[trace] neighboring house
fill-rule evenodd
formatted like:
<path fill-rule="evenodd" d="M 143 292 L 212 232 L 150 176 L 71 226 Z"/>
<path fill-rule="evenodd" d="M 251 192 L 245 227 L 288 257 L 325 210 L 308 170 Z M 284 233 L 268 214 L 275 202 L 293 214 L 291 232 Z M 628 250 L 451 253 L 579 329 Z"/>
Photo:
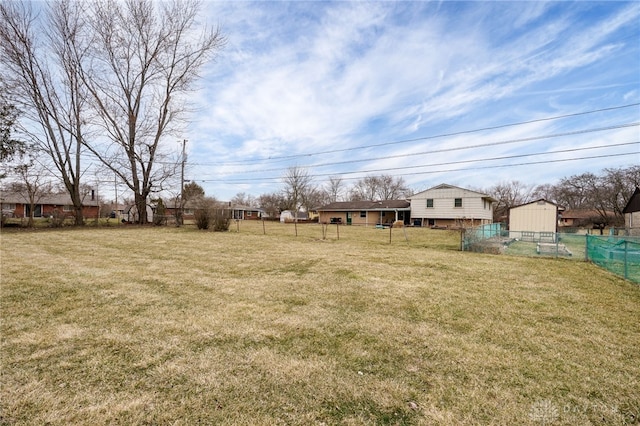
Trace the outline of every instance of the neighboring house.
<path fill-rule="evenodd" d="M 559 216 L 558 227 L 588 228 L 600 228 L 603 224 L 602 216 L 599 211 L 591 209 L 574 209 L 572 210 L 564 210 Z M 608 223 L 612 223 L 615 219 L 615 215 L 614 212 L 607 212 Z"/>
<path fill-rule="evenodd" d="M 73 204 L 68 194 L 52 194 L 38 197 L 34 206 L 33 218 L 46 218 L 57 214 L 61 214 L 66 217 L 73 218 L 74 214 Z M 0 207 L 3 217 L 26 218 L 30 217 L 31 209 L 28 194 L 13 192 L 3 192 L 0 196 Z M 85 219 L 94 219 L 98 217 L 99 213 L 99 204 L 94 192 L 90 192 L 83 202 L 83 215 Z"/>
<path fill-rule="evenodd" d="M 182 210 L 183 216 L 183 220 L 191 220 L 195 219 L 195 213 L 197 206 L 197 202 L 193 200 L 187 200 L 184 205 Z M 179 200 L 173 199 L 166 202 L 165 207 L 165 216 L 172 218 L 173 221 L 180 210 L 180 204 Z"/>
<path fill-rule="evenodd" d="M 263 209 L 237 204 L 229 203 L 229 208 L 231 211 L 231 218 L 239 220 L 258 220 L 266 217 L 266 213 Z"/>
<path fill-rule="evenodd" d="M 405 200 L 385 200 L 383 201 L 364 201 L 342 202 L 335 202 L 316 209 L 318 213 L 320 223 L 339 223 L 351 225 L 379 225 L 390 224 L 398 220 L 400 220 L 409 225 L 410 213 L 410 202 Z"/>
<path fill-rule="evenodd" d="M 410 196 L 411 222 L 416 226 L 440 227 L 453 228 L 464 226 L 476 226 L 493 223 L 494 204 L 498 201 L 488 195 L 475 191 L 446 184 L 442 184 Z"/>
<path fill-rule="evenodd" d="M 285 210 L 281 212 L 280 217 L 280 221 L 281 223 L 298 221 L 307 221 L 308 219 L 308 215 L 306 212 L 298 211 L 296 215 L 294 211 L 289 210 Z"/>
<path fill-rule="evenodd" d="M 544 199 L 541 199 L 510 208 L 509 213 L 509 231 L 512 238 L 535 241 L 546 240 L 555 241 L 555 234 L 557 230 L 559 215 L 563 209 L 554 203 Z"/>
<path fill-rule="evenodd" d="M 636 187 L 635 191 L 632 195 L 627 204 L 623 210 L 623 213 L 625 217 L 625 227 L 627 231 L 628 235 L 640 236 L 640 188 Z"/>

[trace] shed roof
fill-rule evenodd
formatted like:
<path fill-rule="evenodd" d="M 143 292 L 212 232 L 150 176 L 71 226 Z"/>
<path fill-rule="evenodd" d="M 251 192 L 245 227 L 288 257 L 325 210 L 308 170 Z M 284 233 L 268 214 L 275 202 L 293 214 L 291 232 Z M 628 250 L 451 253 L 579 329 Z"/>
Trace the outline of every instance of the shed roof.
<path fill-rule="evenodd" d="M 542 198 L 522 204 L 515 206 L 514 206 L 509 209 L 513 209 L 529 205 L 534 204 L 541 202 L 543 202 L 556 206 L 559 211 L 563 211 L 566 209 L 565 208 L 551 201 L 547 200 L 543 198 Z"/>

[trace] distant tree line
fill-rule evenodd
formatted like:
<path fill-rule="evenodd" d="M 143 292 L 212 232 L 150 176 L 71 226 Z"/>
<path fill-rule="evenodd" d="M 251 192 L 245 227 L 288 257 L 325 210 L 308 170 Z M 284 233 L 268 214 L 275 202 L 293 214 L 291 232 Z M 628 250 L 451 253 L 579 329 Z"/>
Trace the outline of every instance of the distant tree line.
<path fill-rule="evenodd" d="M 600 224 L 604 226 L 621 226 L 624 222 L 624 216 L 622 212 L 628 202 L 636 187 L 640 187 L 640 166 L 636 165 L 622 168 L 606 168 L 597 174 L 589 172 L 565 177 L 555 184 L 528 185 L 516 180 L 499 183 L 483 191 L 497 200 L 494 212 L 494 222 L 507 221 L 509 208 L 540 199 L 544 199 L 555 203 L 568 210 L 588 210 L 592 212 L 591 222 Z"/>

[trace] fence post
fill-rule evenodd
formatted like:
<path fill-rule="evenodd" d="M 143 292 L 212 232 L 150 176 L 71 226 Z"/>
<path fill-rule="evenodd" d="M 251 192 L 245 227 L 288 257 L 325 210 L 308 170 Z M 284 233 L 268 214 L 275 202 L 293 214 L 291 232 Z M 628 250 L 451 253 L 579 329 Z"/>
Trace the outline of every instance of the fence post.
<path fill-rule="evenodd" d="M 628 242 L 625 238 L 624 243 L 624 275 L 625 279 L 629 279 L 628 274 L 628 259 L 627 255 L 628 251 Z"/>
<path fill-rule="evenodd" d="M 585 236 L 585 261 L 588 262 L 589 260 L 589 236 L 588 232 Z"/>

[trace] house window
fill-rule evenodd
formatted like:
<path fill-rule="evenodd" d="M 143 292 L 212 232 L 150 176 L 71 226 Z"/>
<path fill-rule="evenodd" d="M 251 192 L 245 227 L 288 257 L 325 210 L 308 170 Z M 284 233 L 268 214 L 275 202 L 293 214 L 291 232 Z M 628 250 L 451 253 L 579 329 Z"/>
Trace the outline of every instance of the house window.
<path fill-rule="evenodd" d="M 186 215 L 194 215 L 194 209 L 186 208 L 183 210 L 183 214 Z"/>
<path fill-rule="evenodd" d="M 433 208 L 434 206 L 434 200 L 432 199 L 426 199 L 426 207 L 429 208 Z"/>
<path fill-rule="evenodd" d="M 251 217 L 252 215 L 252 211 L 246 211 L 246 217 Z"/>
<path fill-rule="evenodd" d="M 2 205 L 2 210 L 10 211 L 14 211 L 16 208 L 16 204 L 14 203 L 6 203 Z"/>
<path fill-rule="evenodd" d="M 64 205 L 63 207 L 63 211 L 65 212 L 69 212 L 73 211 L 73 206 L 69 205 Z"/>
<path fill-rule="evenodd" d="M 462 198 L 455 198 L 454 201 L 454 208 L 455 206 L 457 208 L 462 207 Z"/>
<path fill-rule="evenodd" d="M 367 212 L 365 211 L 360 211 L 360 218 L 366 218 L 367 214 Z"/>

